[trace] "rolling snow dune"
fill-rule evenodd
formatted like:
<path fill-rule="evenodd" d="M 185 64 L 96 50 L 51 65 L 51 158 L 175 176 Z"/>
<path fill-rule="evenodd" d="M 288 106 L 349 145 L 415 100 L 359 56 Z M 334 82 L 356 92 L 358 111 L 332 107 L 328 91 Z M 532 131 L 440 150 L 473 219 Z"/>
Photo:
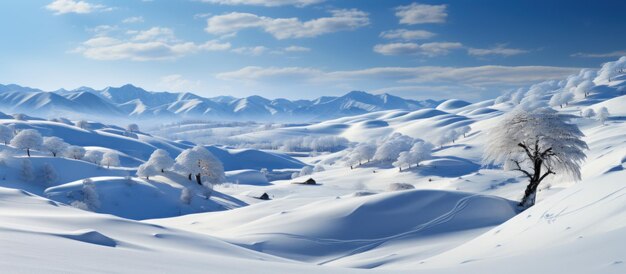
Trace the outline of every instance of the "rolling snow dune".
<path fill-rule="evenodd" d="M 336 273 L 341 270 L 326 267 L 309 266 L 296 263 L 291 263 L 287 260 L 235 246 L 209 236 L 124 219 L 108 215 L 96 214 L 65 206 L 33 195 L 23 191 L 0 188 L 0 241 L 3 247 L 0 251 L 0 271 L 15 273 L 86 273 L 124 272 L 141 273 L 167 272 L 204 273 L 217 270 L 221 273 L 241 273 L 251 269 L 271 269 L 285 273 L 316 273 L 321 269 Z M 345 273 L 356 272 L 350 270 L 340 271 Z"/>
<path fill-rule="evenodd" d="M 330 261 L 370 250 L 391 241 L 405 241 L 430 235 L 450 233 L 456 231 L 492 226 L 502 223 L 516 214 L 514 202 L 499 198 L 464 193 L 428 190 L 412 190 L 351 198 L 323 200 L 276 213 L 271 203 L 289 203 L 283 200 L 261 203 L 226 213 L 207 214 L 201 218 L 197 216 L 182 217 L 158 222 L 169 225 L 180 225 L 199 232 L 207 229 L 211 235 L 217 235 L 231 242 L 274 255 L 303 261 L 321 263 Z M 195 225 L 187 226 L 191 221 Z"/>

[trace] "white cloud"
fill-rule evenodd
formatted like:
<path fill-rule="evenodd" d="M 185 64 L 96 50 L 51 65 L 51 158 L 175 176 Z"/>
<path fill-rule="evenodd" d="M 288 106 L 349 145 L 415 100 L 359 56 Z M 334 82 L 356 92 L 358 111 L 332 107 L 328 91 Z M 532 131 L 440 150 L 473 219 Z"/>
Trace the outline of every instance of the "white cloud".
<path fill-rule="evenodd" d="M 385 31 L 380 34 L 380 37 L 387 39 L 398 40 L 403 40 L 407 41 L 414 40 L 429 39 L 435 36 L 435 33 L 429 32 L 430 31 L 418 30 L 397 29 L 395 30 L 391 30 Z"/>
<path fill-rule="evenodd" d="M 596 58 L 600 58 L 619 57 L 626 56 L 626 50 L 617 50 L 619 51 L 615 51 L 606 53 L 583 53 L 581 52 L 570 55 L 573 57 L 577 57 Z"/>
<path fill-rule="evenodd" d="M 468 53 L 471 55 L 476 56 L 486 56 L 491 55 L 510 56 L 522 54 L 530 52 L 528 50 L 512 48 L 506 48 L 506 45 L 498 45 L 495 47 L 487 49 L 471 48 L 468 49 Z"/>
<path fill-rule="evenodd" d="M 223 51 L 231 48 L 230 43 L 223 43 L 215 40 L 211 40 L 200 44 L 192 42 L 187 42 L 176 39 L 172 29 L 155 27 L 147 30 L 127 32 L 132 37 L 117 38 L 106 36 L 107 35 L 96 36 L 84 42 L 72 52 L 80 53 L 87 58 L 98 60 L 129 60 L 136 61 L 169 60 L 176 59 L 191 54 L 203 51 Z"/>
<path fill-rule="evenodd" d="M 325 71 L 313 68 L 301 67 L 264 67 L 250 66 L 234 71 L 220 73 L 215 76 L 219 79 L 237 81 L 266 81 L 274 79 L 289 79 L 301 81 L 318 82 L 367 81 L 375 80 L 391 83 L 409 83 L 414 84 L 418 83 L 459 84 L 479 86 L 502 85 L 520 85 L 533 83 L 546 80 L 562 79 L 566 76 L 577 72 L 581 68 L 539 66 L 499 66 L 490 65 L 474 67 L 447 67 L 429 66 L 407 67 L 377 67 L 359 70 L 335 71 Z"/>
<path fill-rule="evenodd" d="M 109 11 L 113 9 L 100 4 L 95 4 L 84 1 L 66 0 L 56 0 L 46 6 L 46 9 L 53 11 L 58 15 L 70 13 L 83 14 L 88 14 L 93 12 L 102 11 Z"/>
<path fill-rule="evenodd" d="M 324 17 L 304 22 L 297 18 L 274 18 L 255 15 L 256 14 L 234 12 L 226 14 L 214 16 L 207 20 L 207 26 L 205 29 L 208 33 L 215 34 L 219 34 L 234 33 L 240 30 L 250 28 L 259 28 L 279 39 L 314 37 L 324 34 L 354 29 L 365 26 L 369 24 L 369 18 L 367 13 L 354 9 L 344 10 L 331 10 L 331 17 Z"/>
<path fill-rule="evenodd" d="M 269 50 L 270 49 L 264 46 L 256 46 L 254 47 L 241 47 L 233 49 L 232 48 L 232 52 L 245 55 L 257 56 L 261 55 Z"/>
<path fill-rule="evenodd" d="M 400 19 L 400 23 L 409 25 L 429 23 L 444 23 L 447 17 L 447 5 L 433 5 L 413 3 L 406 6 L 400 6 L 395 9 L 396 11 L 395 15 Z"/>
<path fill-rule="evenodd" d="M 134 17 L 130 17 L 123 20 L 122 22 L 126 24 L 140 23 L 144 22 L 144 18 L 141 16 L 136 16 Z"/>
<path fill-rule="evenodd" d="M 310 5 L 324 2 L 326 0 L 201 0 L 204 2 L 216 4 L 231 5 L 246 5 L 265 6 L 269 7 L 284 6 L 288 5 L 293 6 L 302 7 Z"/>
<path fill-rule="evenodd" d="M 373 50 L 378 53 L 385 55 L 423 55 L 429 57 L 433 57 L 437 56 L 446 55 L 452 50 L 459 49 L 463 47 L 462 43 L 452 42 L 434 42 L 430 43 L 425 43 L 421 44 L 413 43 L 397 43 L 381 44 L 375 45 Z"/>
<path fill-rule="evenodd" d="M 186 79 L 180 74 L 171 74 L 173 75 L 168 75 L 161 78 L 158 83 L 157 86 L 161 88 L 169 91 L 182 92 L 188 92 L 198 90 L 200 86 L 200 81 L 193 81 Z"/>
<path fill-rule="evenodd" d="M 283 49 L 286 52 L 310 52 L 311 50 L 310 48 L 299 46 L 290 46 Z"/>
<path fill-rule="evenodd" d="M 162 42 L 171 41 L 175 41 L 176 39 L 173 30 L 168 28 L 158 27 L 153 27 L 149 29 L 142 31 L 131 31 L 127 33 L 133 34 L 132 40 L 139 41 L 164 41 Z"/>

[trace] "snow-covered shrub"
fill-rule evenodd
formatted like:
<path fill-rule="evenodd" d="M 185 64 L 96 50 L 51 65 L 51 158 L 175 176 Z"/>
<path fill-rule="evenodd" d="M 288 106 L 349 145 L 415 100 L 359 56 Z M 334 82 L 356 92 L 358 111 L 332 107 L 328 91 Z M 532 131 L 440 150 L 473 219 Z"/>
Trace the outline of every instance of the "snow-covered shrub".
<path fill-rule="evenodd" d="M 47 163 L 44 163 L 41 169 L 41 177 L 43 181 L 46 185 L 51 185 L 55 183 L 57 181 L 58 177 L 57 173 L 53 166 Z"/>
<path fill-rule="evenodd" d="M 22 121 L 26 121 L 28 117 L 28 116 L 22 113 L 15 113 L 17 114 L 13 114 L 12 117 L 16 120 Z"/>
<path fill-rule="evenodd" d="M 32 164 L 30 160 L 28 159 L 23 159 L 21 163 L 20 174 L 20 179 L 26 182 L 29 182 L 34 180 L 34 176 Z"/>
<path fill-rule="evenodd" d="M 130 132 L 138 132 L 139 130 L 139 126 L 136 124 L 132 123 L 128 125 L 127 126 L 126 130 Z"/>
<path fill-rule="evenodd" d="M 598 112 L 597 115 L 597 119 L 602 123 L 600 124 L 604 125 L 606 121 L 610 116 L 610 114 L 607 108 L 605 107 L 601 107 Z"/>
<path fill-rule="evenodd" d="M 397 191 L 414 189 L 416 188 L 412 185 L 407 183 L 392 183 L 388 186 L 387 191 Z"/>
<path fill-rule="evenodd" d="M 30 149 L 36 149 L 41 147 L 43 143 L 43 138 L 40 133 L 36 130 L 32 129 L 26 129 L 21 131 L 12 139 L 10 144 L 16 148 L 25 149 L 30 158 Z"/>
<path fill-rule="evenodd" d="M 321 165 L 317 165 L 313 168 L 313 172 L 318 173 L 316 172 L 321 172 L 325 171 L 325 168 Z"/>
<path fill-rule="evenodd" d="M 543 108 L 530 111 L 519 108 L 513 110 L 504 116 L 488 133 L 488 138 L 484 156 L 485 163 L 503 164 L 505 169 L 522 172 L 530 180 L 520 204 L 524 209 L 534 205 L 537 188 L 541 182 L 549 175 L 557 173 L 562 176 L 569 177 L 575 180 L 579 180 L 581 176 L 580 171 L 580 165 L 586 157 L 583 151 L 588 148 L 586 143 L 581 139 L 583 135 L 576 125 L 568 123 L 569 118 L 550 108 Z"/>
<path fill-rule="evenodd" d="M 5 145 L 9 143 L 14 136 L 14 132 L 12 128 L 9 127 L 4 125 L 0 125 L 0 141 L 4 142 Z"/>
<path fill-rule="evenodd" d="M 300 177 L 309 175 L 313 174 L 314 171 L 312 166 L 304 166 L 300 171 L 299 175 Z"/>
<path fill-rule="evenodd" d="M 44 137 L 43 140 L 43 147 L 46 151 L 50 152 L 55 158 L 58 155 L 62 155 L 66 151 L 69 146 L 69 145 L 60 138 L 58 137 L 53 136 L 51 137 Z"/>
<path fill-rule="evenodd" d="M 102 164 L 107 166 L 107 168 L 110 168 L 110 166 L 119 166 L 120 164 L 118 153 L 117 153 L 113 151 L 107 151 L 107 152 L 103 154 L 102 160 L 101 162 Z"/>
<path fill-rule="evenodd" d="M 181 203 L 189 205 L 191 203 L 193 196 L 193 192 L 190 188 L 184 187 L 181 192 L 180 199 Z"/>
<path fill-rule="evenodd" d="M 82 196 L 82 201 L 78 200 L 71 203 L 72 206 L 85 210 L 91 211 L 95 211 L 101 206 L 100 201 L 98 193 L 95 184 L 91 179 L 88 178 L 83 180 L 82 184 L 83 184 L 81 192 Z"/>
<path fill-rule="evenodd" d="M 164 172 L 169 169 L 174 165 L 175 161 L 170 156 L 168 152 L 162 149 L 156 149 L 151 155 L 148 161 L 148 163 L 154 166 L 154 168 L 162 172 Z"/>
<path fill-rule="evenodd" d="M 595 111 L 591 108 L 588 108 L 584 110 L 582 115 L 584 116 L 582 117 L 588 118 L 592 118 L 596 116 L 596 115 Z"/>
<path fill-rule="evenodd" d="M 93 163 L 99 166 L 103 158 L 103 153 L 100 151 L 94 150 L 90 150 L 86 152 L 83 158 L 83 160 Z"/>
<path fill-rule="evenodd" d="M 66 156 L 71 158 L 79 160 L 84 158 L 86 152 L 84 148 L 79 146 L 69 146 L 66 150 Z"/>

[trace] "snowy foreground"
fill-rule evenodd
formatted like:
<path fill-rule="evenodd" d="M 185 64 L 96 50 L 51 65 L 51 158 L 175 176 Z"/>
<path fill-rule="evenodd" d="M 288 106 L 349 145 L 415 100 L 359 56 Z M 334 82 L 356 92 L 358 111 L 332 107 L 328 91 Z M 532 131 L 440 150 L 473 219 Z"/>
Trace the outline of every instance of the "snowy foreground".
<path fill-rule="evenodd" d="M 455 99 L 444 102 L 435 109 L 381 111 L 311 124 L 248 130 L 229 135 L 228 142 L 259 143 L 304 141 L 331 136 L 349 141 L 348 147 L 319 153 L 267 148 L 248 149 L 209 145 L 205 148 L 222 163 L 226 182 L 215 186 L 212 193 L 179 172 L 146 169 L 154 150 L 161 149 L 173 157 L 195 146 L 191 141 L 173 141 L 134 129 L 131 134 L 123 128 L 92 122 L 78 126 L 61 120 L 51 121 L 29 117 L 3 116 L 0 123 L 17 130 L 34 129 L 45 137 L 58 136 L 70 145 L 84 147 L 85 157 L 55 157 L 43 149 L 33 149 L 29 158 L 19 144 L 3 145 L 0 178 L 0 273 L 155 273 L 584 273 L 626 273 L 626 95 L 626 76 L 610 75 L 610 82 L 602 70 L 573 76 L 561 83 L 545 83 L 493 100 L 472 104 Z M 482 163 L 487 131 L 518 104 L 530 101 L 549 104 L 562 114 L 568 114 L 585 135 L 587 157 L 581 169 L 582 181 L 560 180 L 556 175 L 541 184 L 536 205 L 520 213 L 517 204 L 527 183 L 522 174 Z M 387 137 L 396 132 L 436 144 L 431 158 L 401 172 L 388 161 L 350 161 L 356 143 Z M 590 86 L 588 94 L 577 93 L 560 107 L 562 91 L 573 83 L 573 90 L 582 85 Z M 605 106 L 611 115 L 605 122 L 581 113 L 593 109 L 598 112 Z M 449 132 L 470 126 L 464 136 L 449 137 Z M 203 128 L 200 124 L 188 127 L 189 137 Z M 323 143 L 343 144 L 339 139 L 325 138 Z M 296 184 L 314 177 L 315 185 Z M 90 160 L 100 155 L 99 165 Z M 177 126 L 179 132 L 185 131 L 185 126 Z"/>

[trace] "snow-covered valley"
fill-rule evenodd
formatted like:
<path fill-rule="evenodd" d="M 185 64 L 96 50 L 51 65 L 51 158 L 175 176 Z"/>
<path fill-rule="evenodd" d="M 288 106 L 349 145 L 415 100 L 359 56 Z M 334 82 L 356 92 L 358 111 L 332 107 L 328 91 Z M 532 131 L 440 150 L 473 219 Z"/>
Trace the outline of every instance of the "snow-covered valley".
<path fill-rule="evenodd" d="M 25 107 L 19 109 L 27 114 L 0 114 L 0 257 L 1 273 L 79 273 L 110 272 L 121 273 L 360 273 L 626 273 L 626 89 L 626 74 L 614 68 L 626 64 L 626 56 L 597 70 L 586 70 L 561 81 L 542 82 L 487 101 L 472 103 L 452 99 L 413 109 L 389 107 L 354 113 L 331 112 L 323 122 L 297 124 L 263 123 L 220 124 L 197 120 L 153 126 L 123 125 L 93 120 L 70 120 L 53 117 L 38 118 Z M 522 211 L 518 205 L 529 180 L 521 171 L 484 159 L 493 138 L 494 127 L 520 108 L 530 112 L 547 107 L 579 129 L 584 136 L 586 160 L 580 165 L 580 181 L 557 172 L 539 184 L 535 205 Z M 6 91 L 0 91 L 2 104 L 10 104 Z"/>

